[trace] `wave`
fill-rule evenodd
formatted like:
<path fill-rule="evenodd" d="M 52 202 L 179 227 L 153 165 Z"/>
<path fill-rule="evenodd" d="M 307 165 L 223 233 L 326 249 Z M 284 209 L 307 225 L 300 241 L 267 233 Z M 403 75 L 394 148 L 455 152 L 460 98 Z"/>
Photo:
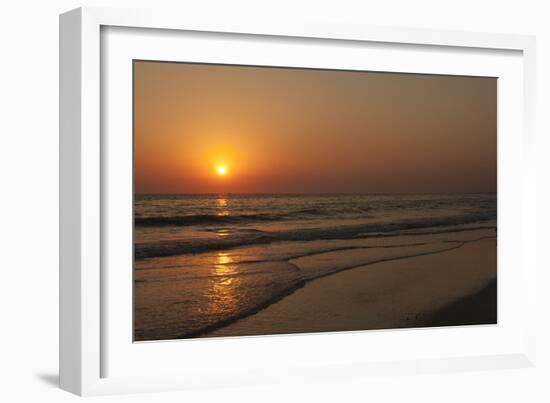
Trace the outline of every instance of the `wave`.
<path fill-rule="evenodd" d="M 204 214 L 200 215 L 157 217 L 139 217 L 135 218 L 135 226 L 152 226 L 156 227 L 171 226 L 183 226 L 215 224 L 234 224 L 247 222 L 270 221 L 280 220 L 282 218 L 276 215 L 264 214 L 227 215 L 223 215 Z"/>
<path fill-rule="evenodd" d="M 135 217 L 134 225 L 138 227 L 154 227 L 177 226 L 209 225 L 232 224 L 239 224 L 259 222 L 267 222 L 287 220 L 294 218 L 305 218 L 313 216 L 319 216 L 327 214 L 324 210 L 313 208 L 302 209 L 281 214 L 264 213 L 250 214 L 233 214 L 229 215 L 211 214 L 203 214 L 176 216 Z"/>
<path fill-rule="evenodd" d="M 423 234 L 460 231 L 456 226 L 487 222 L 495 219 L 494 214 L 472 213 L 463 215 L 437 218 L 409 220 L 387 223 L 374 223 L 325 228 L 308 228 L 269 232 L 258 231 L 241 233 L 237 236 L 224 239 L 197 239 L 148 242 L 134 244 L 134 254 L 136 259 L 152 258 L 230 249 L 243 246 L 249 246 L 288 241 L 302 241 L 346 239 L 391 236 L 399 235 L 404 233 L 416 234 L 412 231 L 419 231 Z M 493 229 L 495 226 L 480 226 L 475 229 Z"/>

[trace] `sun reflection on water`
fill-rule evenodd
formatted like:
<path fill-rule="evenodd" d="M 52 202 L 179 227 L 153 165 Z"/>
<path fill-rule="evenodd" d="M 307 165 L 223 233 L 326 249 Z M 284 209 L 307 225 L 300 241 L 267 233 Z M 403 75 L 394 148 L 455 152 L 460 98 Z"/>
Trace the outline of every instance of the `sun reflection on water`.
<path fill-rule="evenodd" d="M 232 257 L 226 252 L 218 252 L 216 259 L 216 263 L 219 265 L 226 265 L 232 263 L 233 261 Z"/>
<path fill-rule="evenodd" d="M 222 277 L 217 281 L 221 285 L 230 285 L 233 281 L 233 277 L 224 277 L 229 276 L 236 274 L 236 267 L 232 264 L 234 261 L 228 253 L 224 252 L 218 252 L 216 259 L 216 263 L 214 266 L 214 275 Z"/>
<path fill-rule="evenodd" d="M 219 216 L 229 216 L 228 201 L 228 200 L 225 196 L 221 195 L 216 199 L 217 213 L 215 213 Z"/>
<path fill-rule="evenodd" d="M 214 278 L 211 283 L 211 288 L 209 293 L 210 299 L 208 310 L 215 315 L 221 312 L 235 309 L 238 303 L 238 300 L 236 291 L 239 280 L 233 276 L 237 273 L 237 268 L 231 255 L 226 252 L 218 252 L 212 266 L 212 271 Z"/>

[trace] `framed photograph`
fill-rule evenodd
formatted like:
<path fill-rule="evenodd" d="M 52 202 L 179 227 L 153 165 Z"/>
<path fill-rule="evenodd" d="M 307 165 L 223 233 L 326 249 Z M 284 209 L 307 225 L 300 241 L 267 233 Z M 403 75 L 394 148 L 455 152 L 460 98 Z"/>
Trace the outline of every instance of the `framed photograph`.
<path fill-rule="evenodd" d="M 145 11 L 84 8 L 60 16 L 60 246 L 60 382 L 63 389 L 84 395 L 254 384 L 289 380 L 534 366 L 535 225 L 533 148 L 534 38 L 528 36 L 352 26 L 317 22 L 215 21 Z"/>

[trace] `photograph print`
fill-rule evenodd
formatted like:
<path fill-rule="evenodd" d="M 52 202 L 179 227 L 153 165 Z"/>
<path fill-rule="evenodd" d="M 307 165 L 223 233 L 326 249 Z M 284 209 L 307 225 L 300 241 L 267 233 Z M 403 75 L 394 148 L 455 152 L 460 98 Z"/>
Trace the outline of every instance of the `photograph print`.
<path fill-rule="evenodd" d="M 134 202 L 133 335 L 135 342 L 180 339 L 497 324 L 497 78 L 485 77 L 146 61 L 133 61 Z"/>

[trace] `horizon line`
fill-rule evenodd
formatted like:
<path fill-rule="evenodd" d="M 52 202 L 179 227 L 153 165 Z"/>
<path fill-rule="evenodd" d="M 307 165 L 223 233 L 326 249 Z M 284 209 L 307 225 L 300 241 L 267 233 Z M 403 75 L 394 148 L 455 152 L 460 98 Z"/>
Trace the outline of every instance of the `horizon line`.
<path fill-rule="evenodd" d="M 191 193 L 187 192 L 134 192 L 134 195 L 310 195 L 314 196 L 315 195 L 442 195 L 465 194 L 485 194 L 489 193 L 496 194 L 498 191 L 468 191 L 466 192 L 195 192 Z"/>

